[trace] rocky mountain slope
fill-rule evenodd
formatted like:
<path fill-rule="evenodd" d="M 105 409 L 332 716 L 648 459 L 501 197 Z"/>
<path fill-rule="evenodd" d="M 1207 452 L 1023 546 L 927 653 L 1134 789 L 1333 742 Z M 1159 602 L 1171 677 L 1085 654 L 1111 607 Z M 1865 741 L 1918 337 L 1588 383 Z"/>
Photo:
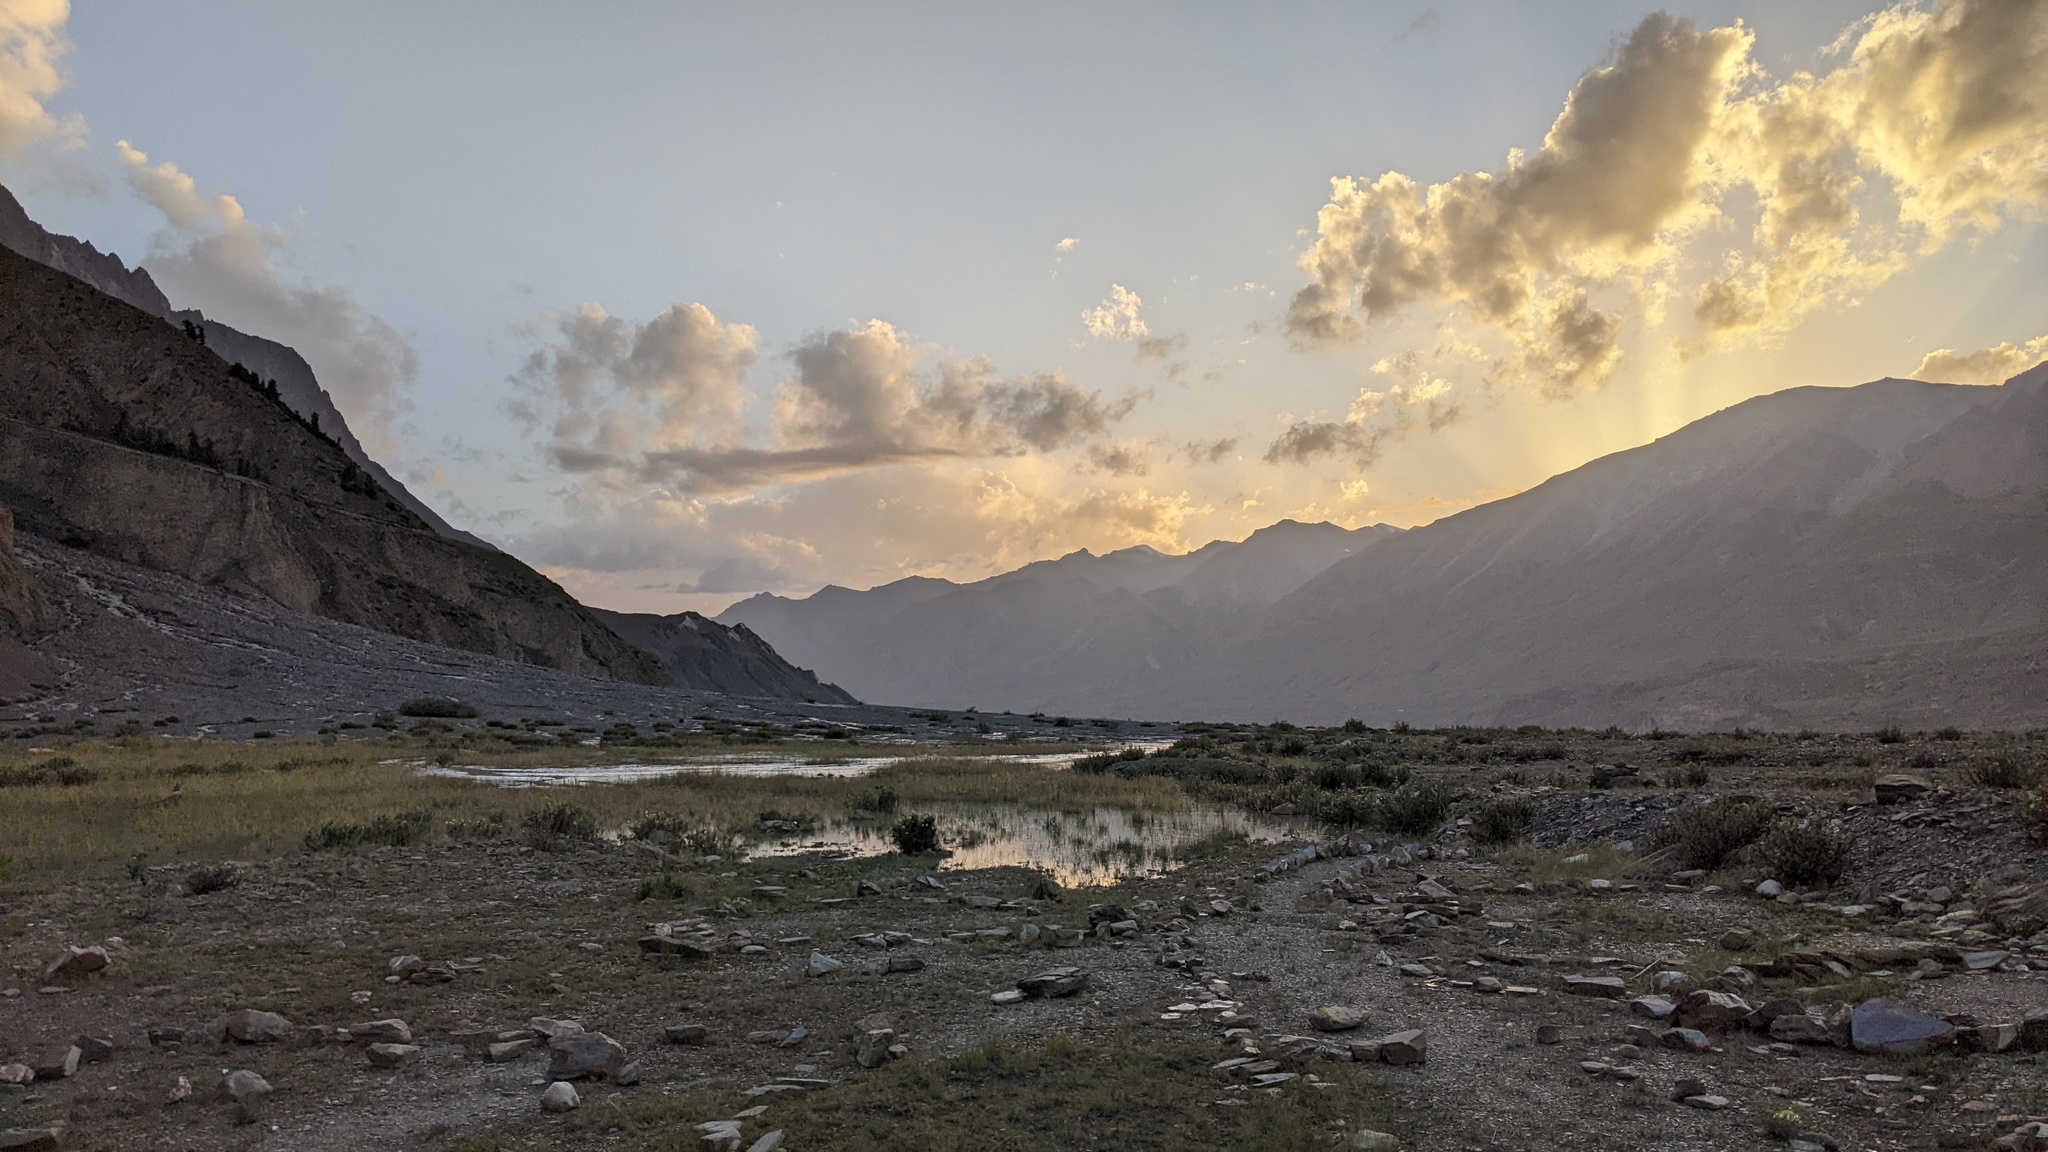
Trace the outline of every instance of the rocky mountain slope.
<path fill-rule="evenodd" d="M 0 246 L 84 281 L 104 293 L 178 326 L 188 322 L 204 329 L 207 345 L 229 363 L 239 363 L 265 381 L 276 381 L 280 400 L 306 420 L 317 420 L 320 430 L 334 440 L 352 461 L 401 504 L 442 535 L 489 548 L 486 541 L 450 525 L 395 478 L 366 452 L 303 357 L 286 345 L 246 333 L 203 316 L 197 309 L 176 309 L 143 267 L 128 268 L 116 254 L 99 252 L 90 242 L 50 232 L 34 221 L 5 187 L 0 185 Z"/>
<path fill-rule="evenodd" d="M 653 658 L 619 639 L 563 590 L 508 555 L 439 535 L 328 436 L 247 371 L 239 371 L 164 319 L 104 294 L 79 279 L 9 250 L 0 252 L 0 497 L 28 532 L 111 557 L 272 600 L 284 606 L 418 640 L 602 678 L 660 684 L 666 674 Z"/>
<path fill-rule="evenodd" d="M 763 594 L 734 605 L 716 619 L 721 623 L 746 625 L 787 656 L 865 698 L 912 704 L 1101 712 L 1073 702 L 1091 686 L 1118 684 L 1202 655 L 1247 618 L 1280 599 L 1332 564 L 1401 534 L 1385 525 L 1348 531 L 1333 525 L 1282 521 L 1240 542 L 1217 541 L 1184 555 L 1166 555 L 1144 545 L 1097 556 L 1085 550 L 967 585 L 917 576 L 861 593 L 832 586 L 802 600 Z"/>
<path fill-rule="evenodd" d="M 671 615 L 624 613 L 592 608 L 591 613 L 621 637 L 657 658 L 676 686 L 740 696 L 852 705 L 860 702 L 836 685 L 821 682 L 815 673 L 793 666 L 743 623 L 728 627 L 692 611 Z"/>

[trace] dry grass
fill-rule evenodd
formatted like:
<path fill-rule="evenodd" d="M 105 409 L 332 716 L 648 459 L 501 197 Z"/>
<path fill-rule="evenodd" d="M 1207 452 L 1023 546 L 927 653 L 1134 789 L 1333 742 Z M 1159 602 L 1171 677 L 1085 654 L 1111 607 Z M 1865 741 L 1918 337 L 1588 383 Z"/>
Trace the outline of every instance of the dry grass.
<path fill-rule="evenodd" d="M 842 815 L 878 784 L 895 790 L 905 811 L 940 803 L 1013 803 L 1074 813 L 1104 807 L 1143 812 L 1184 808 L 1189 801 L 1171 781 L 1085 777 L 1037 766 L 932 756 L 892 765 L 866 776 L 742 777 L 699 772 L 637 782 L 516 789 L 418 773 L 410 766 L 435 755 L 434 744 L 411 738 L 301 742 L 201 742 L 143 737 L 71 744 L 62 753 L 93 774 L 85 785 L 40 784 L 6 789 L 7 824 L 0 841 L 0 876 L 31 883 L 82 868 L 209 859 L 252 859 L 300 849 L 307 834 L 327 823 L 356 824 L 418 812 L 432 813 L 433 837 L 446 838 L 449 826 L 519 828 L 529 814 L 559 803 L 577 804 L 604 830 L 624 829 L 652 811 L 672 815 L 685 825 L 718 829 L 749 828 L 769 808 L 787 816 Z M 652 761 L 644 750 L 586 748 L 545 750 L 506 748 L 498 751 L 464 748 L 457 761 L 508 766 L 553 766 Z M 876 748 L 826 749 L 807 743 L 780 750 L 825 759 L 879 752 Z M 0 769 L 36 763 L 51 753 L 22 751 L 0 758 Z"/>

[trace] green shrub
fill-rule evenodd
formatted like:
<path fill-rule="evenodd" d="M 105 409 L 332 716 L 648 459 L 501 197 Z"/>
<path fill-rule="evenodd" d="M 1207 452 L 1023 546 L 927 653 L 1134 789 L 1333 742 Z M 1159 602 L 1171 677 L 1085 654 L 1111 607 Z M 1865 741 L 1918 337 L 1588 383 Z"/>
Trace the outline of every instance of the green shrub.
<path fill-rule="evenodd" d="M 731 832 L 707 827 L 692 829 L 682 834 L 679 841 L 682 847 L 692 854 L 700 857 L 715 856 L 722 859 L 743 857 L 745 850 L 744 845 L 738 836 Z"/>
<path fill-rule="evenodd" d="M 347 850 L 366 845 L 406 846 L 426 839 L 433 825 L 433 814 L 426 809 L 393 815 L 381 815 L 366 823 L 328 822 L 306 836 L 304 843 L 308 851 Z"/>
<path fill-rule="evenodd" d="M 876 786 L 860 794 L 853 806 L 862 810 L 879 813 L 894 813 L 899 806 L 900 798 L 894 790 L 884 786 Z"/>
<path fill-rule="evenodd" d="M 1671 788 L 1701 788 L 1710 785 L 1710 770 L 1705 763 L 1690 763 L 1669 769 L 1665 775 L 1665 786 Z"/>
<path fill-rule="evenodd" d="M 476 707 L 456 699 L 433 697 L 422 697 L 406 701 L 399 707 L 399 713 L 406 716 L 419 718 L 464 719 L 476 718 L 479 714 Z"/>
<path fill-rule="evenodd" d="M 1440 784 L 1409 784 L 1381 796 L 1377 808 L 1377 823 L 1388 830 L 1409 835 L 1418 835 L 1432 830 L 1442 824 L 1460 794 L 1454 789 Z"/>
<path fill-rule="evenodd" d="M 90 783 L 97 778 L 97 773 L 90 769 L 79 766 L 71 757 L 56 756 L 37 764 L 11 768 L 0 768 L 0 787 L 23 787 L 43 785 L 78 786 Z"/>
<path fill-rule="evenodd" d="M 1965 780 L 1980 787 L 2003 789 L 2023 789 L 2031 787 L 2040 780 L 2042 773 L 2039 763 L 2031 763 L 2012 753 L 2000 753 L 1968 765 L 1960 772 Z"/>
<path fill-rule="evenodd" d="M 186 871 L 183 879 L 184 889 L 188 895 L 199 896 L 236 887 L 241 881 L 240 872 L 231 865 L 222 864 L 196 867 Z"/>
<path fill-rule="evenodd" d="M 505 833 L 506 817 L 503 812 L 493 812 L 485 816 L 473 819 L 448 821 L 444 828 L 451 839 L 457 841 L 472 841 L 496 839 Z"/>
<path fill-rule="evenodd" d="M 1723 797 L 1680 813 L 1659 833 L 1654 842 L 1657 847 L 1676 846 L 1678 856 L 1686 868 L 1716 870 L 1740 850 L 1761 840 L 1770 830 L 1776 816 L 1768 806 L 1749 800 Z"/>
<path fill-rule="evenodd" d="M 1759 861 L 1770 876 L 1787 885 L 1804 888 L 1825 888 L 1837 882 L 1845 872 L 1851 856 L 1852 844 L 1846 835 L 1818 824 L 1782 825 L 1769 832 L 1758 842 L 1756 851 Z"/>
<path fill-rule="evenodd" d="M 595 840 L 598 828 L 587 812 L 573 804 L 561 803 L 544 807 L 527 813 L 521 823 L 529 844 L 536 848 L 551 851 L 563 846 L 565 842 Z"/>
<path fill-rule="evenodd" d="M 1873 733 L 1876 740 L 1883 744 L 1896 744 L 1904 742 L 1905 737 L 1901 729 L 1894 725 L 1882 728 Z"/>
<path fill-rule="evenodd" d="M 660 875 L 641 882 L 636 890 L 636 899 L 640 901 L 655 900 L 688 900 L 695 896 L 694 885 L 686 874 L 674 871 L 665 871 Z"/>
<path fill-rule="evenodd" d="M 1497 798 L 1484 803 L 1473 815 L 1472 834 L 1480 844 L 1494 845 L 1518 842 L 1526 835 L 1533 822 L 1534 806 L 1530 800 L 1523 798 Z"/>
<path fill-rule="evenodd" d="M 934 852 L 938 847 L 938 836 L 935 818 L 929 815 L 909 815 L 895 822 L 890 829 L 890 836 L 900 852 L 906 855 L 916 855 Z"/>

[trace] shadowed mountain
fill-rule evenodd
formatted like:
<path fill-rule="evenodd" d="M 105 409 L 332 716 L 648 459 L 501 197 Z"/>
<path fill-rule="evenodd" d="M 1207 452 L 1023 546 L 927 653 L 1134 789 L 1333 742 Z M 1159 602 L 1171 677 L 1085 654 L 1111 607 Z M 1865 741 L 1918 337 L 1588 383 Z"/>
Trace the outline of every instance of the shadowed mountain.
<path fill-rule="evenodd" d="M 733 695 L 852 705 L 860 702 L 837 686 L 821 682 L 814 673 L 791 665 L 775 649 L 743 624 L 728 627 L 692 611 L 671 615 L 623 613 L 594 608 L 590 612 L 625 640 L 655 657 L 667 671 L 675 687 Z"/>
<path fill-rule="evenodd" d="M 717 618 L 722 623 L 747 625 L 795 662 L 810 667 L 866 699 L 887 699 L 911 705 L 982 706 L 1027 711 L 1043 707 L 1102 714 L 1100 708 L 1069 708 L 1069 693 L 1145 675 L 1202 651 L 1249 615 L 1275 602 L 1330 565 L 1399 534 L 1385 525 L 1349 531 L 1332 525 L 1284 521 L 1255 533 L 1242 543 L 1214 542 L 1186 555 L 1167 555 L 1144 545 L 1097 556 L 1085 550 L 967 585 L 915 576 L 862 593 L 832 586 L 802 600 L 763 594 L 734 605 Z"/>
<path fill-rule="evenodd" d="M 450 525 L 381 466 L 363 448 L 303 357 L 295 349 L 206 318 L 196 309 L 175 310 L 148 272 L 139 266 L 131 270 L 113 253 L 100 253 L 90 242 L 49 232 L 29 217 L 6 187 L 0 185 L 0 246 L 84 281 L 100 291 L 177 326 L 190 322 L 204 329 L 208 346 L 230 364 L 239 363 L 266 382 L 275 381 L 281 401 L 302 417 L 313 422 L 391 496 L 442 535 L 488 548 L 491 544 Z"/>
<path fill-rule="evenodd" d="M 9 250 L 0 251 L 0 502 L 11 508 L 24 531 L 135 564 L 273 600 L 288 607 L 406 637 L 596 677 L 660 684 L 665 675 L 654 659 L 618 638 L 558 586 L 506 554 L 438 534 L 309 418 L 295 411 L 251 372 L 238 369 L 161 317 L 104 294 L 78 278 Z"/>

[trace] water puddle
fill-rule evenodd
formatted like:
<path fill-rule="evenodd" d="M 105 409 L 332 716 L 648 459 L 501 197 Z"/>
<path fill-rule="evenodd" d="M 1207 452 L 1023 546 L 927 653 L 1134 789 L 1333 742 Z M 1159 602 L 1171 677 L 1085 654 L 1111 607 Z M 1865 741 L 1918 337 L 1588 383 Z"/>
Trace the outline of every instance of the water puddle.
<path fill-rule="evenodd" d="M 572 766 L 512 767 L 486 765 L 439 765 L 423 761 L 410 764 L 419 774 L 464 779 L 507 787 L 544 787 L 635 782 L 688 773 L 699 773 L 754 777 L 858 777 L 908 760 L 934 757 L 930 751 L 849 757 L 800 756 L 768 752 L 717 754 L 667 762 Z M 1155 750 L 1173 742 L 1159 738 L 1059 753 L 1019 753 L 953 754 L 942 758 L 1065 769 L 1082 756 L 1131 748 Z"/>
<path fill-rule="evenodd" d="M 1267 843 L 1289 842 L 1308 834 L 1304 827 L 1227 808 L 1136 813 L 1102 807 L 1087 813 L 1064 813 L 1007 806 L 969 805 L 922 805 L 918 812 L 936 817 L 941 846 L 950 852 L 935 865 L 941 871 L 1016 866 L 1041 869 L 1066 886 L 1100 886 L 1133 876 L 1165 871 L 1203 853 L 1240 840 Z M 754 843 L 749 854 L 756 859 L 823 851 L 848 856 L 877 856 L 895 851 L 888 819 L 834 821 L 801 835 Z"/>

